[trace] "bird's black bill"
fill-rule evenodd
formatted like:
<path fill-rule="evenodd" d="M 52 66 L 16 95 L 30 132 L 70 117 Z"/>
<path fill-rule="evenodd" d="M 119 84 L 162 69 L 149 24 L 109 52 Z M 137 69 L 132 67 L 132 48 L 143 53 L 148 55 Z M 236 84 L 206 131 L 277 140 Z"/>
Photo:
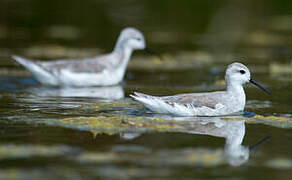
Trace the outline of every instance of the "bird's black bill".
<path fill-rule="evenodd" d="M 268 94 L 270 94 L 272 93 L 257 82 L 255 80 L 251 79 L 249 80 L 250 82 L 251 83 L 255 85 L 264 91 Z"/>
<path fill-rule="evenodd" d="M 254 150 L 258 147 L 266 142 L 272 138 L 269 136 L 268 136 L 264 138 L 255 144 L 250 146 L 249 148 L 250 150 Z"/>

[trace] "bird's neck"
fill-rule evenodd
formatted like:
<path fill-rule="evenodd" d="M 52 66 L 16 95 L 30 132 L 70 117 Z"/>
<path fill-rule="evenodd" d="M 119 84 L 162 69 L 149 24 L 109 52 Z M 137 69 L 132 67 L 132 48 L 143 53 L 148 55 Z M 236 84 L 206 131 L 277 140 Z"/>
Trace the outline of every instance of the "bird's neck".
<path fill-rule="evenodd" d="M 126 67 L 133 51 L 133 49 L 132 48 L 127 46 L 122 42 L 120 42 L 118 41 L 113 51 L 113 54 L 117 55 L 117 56 L 121 58 L 118 58 L 119 60 L 118 64 L 122 67 Z"/>
<path fill-rule="evenodd" d="M 228 83 L 227 81 L 227 92 L 231 92 L 239 94 L 244 94 L 244 90 L 242 84 L 236 83 Z"/>
<path fill-rule="evenodd" d="M 241 85 L 243 84 L 235 83 L 228 83 L 227 81 L 227 93 L 231 95 L 230 96 L 234 98 L 236 103 L 238 104 L 236 105 L 242 107 L 239 109 L 243 109 L 245 105 L 246 101 L 246 97 L 243 86 Z"/>

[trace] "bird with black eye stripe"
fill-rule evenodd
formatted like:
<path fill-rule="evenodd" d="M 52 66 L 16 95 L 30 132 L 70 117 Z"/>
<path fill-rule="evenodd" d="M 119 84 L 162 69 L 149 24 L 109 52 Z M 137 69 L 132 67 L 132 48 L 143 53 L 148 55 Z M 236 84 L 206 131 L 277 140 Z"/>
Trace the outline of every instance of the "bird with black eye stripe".
<path fill-rule="evenodd" d="M 244 93 L 243 85 L 249 82 L 255 85 L 267 93 L 271 94 L 270 92 L 254 80 L 251 77 L 249 69 L 244 65 L 236 62 L 231 64 L 227 67 L 225 76 L 226 86 L 226 91 L 221 91 L 201 93 L 195 93 L 181 94 L 170 96 L 153 96 L 141 93 L 135 92 L 134 95 L 129 95 L 141 103 L 154 112 L 158 113 L 171 114 L 177 116 L 219 116 L 226 115 L 243 111 L 245 106 L 246 100 L 245 91 Z"/>

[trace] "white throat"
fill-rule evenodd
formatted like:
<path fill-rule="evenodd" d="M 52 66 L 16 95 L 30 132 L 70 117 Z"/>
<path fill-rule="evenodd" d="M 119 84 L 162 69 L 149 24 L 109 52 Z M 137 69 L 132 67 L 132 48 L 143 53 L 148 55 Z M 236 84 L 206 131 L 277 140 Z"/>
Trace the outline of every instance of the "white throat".
<path fill-rule="evenodd" d="M 232 101 L 236 104 L 234 104 L 234 108 L 236 107 L 240 109 L 241 110 L 243 110 L 245 106 L 246 101 L 246 97 L 243 86 L 242 84 L 235 82 L 230 83 L 226 82 L 227 83 L 227 87 L 226 92 L 231 95 L 229 96 L 234 98 L 234 101 Z"/>
<path fill-rule="evenodd" d="M 125 45 L 121 44 L 122 45 L 116 45 L 115 50 L 114 48 L 113 54 L 117 55 L 119 60 L 119 62 L 117 62 L 119 65 L 119 67 L 124 69 L 126 68 L 132 54 L 133 50 L 134 49 Z"/>
<path fill-rule="evenodd" d="M 242 84 L 238 83 L 227 83 L 227 92 L 230 92 L 238 94 L 245 94 L 244 89 Z"/>

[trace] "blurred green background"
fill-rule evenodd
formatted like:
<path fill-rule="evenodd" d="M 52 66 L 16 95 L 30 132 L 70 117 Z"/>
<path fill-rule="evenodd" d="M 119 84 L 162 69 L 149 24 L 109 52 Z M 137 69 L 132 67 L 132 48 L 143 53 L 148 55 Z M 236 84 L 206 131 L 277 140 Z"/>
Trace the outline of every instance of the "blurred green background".
<path fill-rule="evenodd" d="M 273 33 L 289 33 L 292 28 L 291 18 L 291 13 L 292 2 L 287 0 L 278 1 L 276 0 L 261 0 L 257 1 L 247 0 L 185 0 L 179 2 L 175 0 L 125 0 L 121 1 L 117 0 L 108 1 L 104 0 L 64 0 L 60 1 L 56 0 L 45 1 L 37 0 L 1 0 L 0 5 L 0 46 L 3 48 L 21 48 L 33 45 L 47 44 L 49 43 L 60 44 L 64 46 L 89 47 L 97 47 L 109 51 L 111 50 L 118 35 L 121 29 L 128 26 L 132 26 L 137 28 L 144 32 L 149 46 L 153 47 L 161 52 L 170 52 L 184 50 L 194 50 L 208 47 L 215 51 L 215 45 L 219 48 L 224 48 L 221 46 L 231 46 L 235 49 L 243 41 L 247 38 L 247 34 L 253 31 L 267 31 Z M 264 38 L 256 36 L 252 38 Z"/>

